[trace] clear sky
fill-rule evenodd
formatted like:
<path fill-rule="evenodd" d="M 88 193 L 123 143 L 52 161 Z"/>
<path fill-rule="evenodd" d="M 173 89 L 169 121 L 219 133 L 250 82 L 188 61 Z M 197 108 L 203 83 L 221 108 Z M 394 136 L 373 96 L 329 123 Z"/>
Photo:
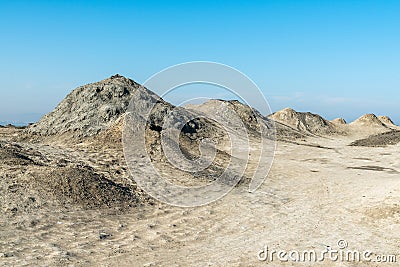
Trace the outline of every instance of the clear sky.
<path fill-rule="evenodd" d="M 284 1 L 145 1 L 8 1 L 0 0 L 0 121 L 33 121 L 54 108 L 71 90 L 80 85 L 100 80 L 117 73 L 131 78 L 141 83 L 155 73 L 169 66 L 183 62 L 200 60 L 220 62 L 236 68 L 248 75 L 262 89 L 274 111 L 287 107 L 318 113 L 329 119 L 343 117 L 350 121 L 366 113 L 390 116 L 400 124 L 399 102 L 400 98 L 400 1 Z"/>

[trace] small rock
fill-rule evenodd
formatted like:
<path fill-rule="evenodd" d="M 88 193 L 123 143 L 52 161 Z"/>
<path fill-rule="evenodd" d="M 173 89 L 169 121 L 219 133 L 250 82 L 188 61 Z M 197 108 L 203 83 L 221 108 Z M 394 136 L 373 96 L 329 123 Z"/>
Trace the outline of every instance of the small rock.
<path fill-rule="evenodd" d="M 12 252 L 7 252 L 3 253 L 0 253 L 0 257 L 5 258 L 13 257 L 14 255 L 14 253 Z"/>
<path fill-rule="evenodd" d="M 111 234 L 105 233 L 103 232 L 99 234 L 100 241 L 101 240 L 103 240 L 111 236 Z"/>

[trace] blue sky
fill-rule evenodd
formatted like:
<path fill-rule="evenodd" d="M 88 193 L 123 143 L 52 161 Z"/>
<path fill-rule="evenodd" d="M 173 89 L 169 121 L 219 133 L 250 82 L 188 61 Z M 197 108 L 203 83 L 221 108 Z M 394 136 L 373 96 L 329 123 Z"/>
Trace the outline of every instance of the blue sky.
<path fill-rule="evenodd" d="M 0 1 L 0 121 L 33 121 L 51 110 L 74 88 L 80 85 L 100 80 L 117 73 L 127 76 L 141 83 L 155 73 L 174 64 L 199 60 L 220 62 L 231 66 L 245 73 L 261 88 L 274 111 L 287 107 L 318 113 L 329 119 L 343 117 L 350 121 L 366 113 L 390 116 L 400 124 L 399 102 L 400 96 L 400 1 L 288 1 L 282 0 L 245 2 L 233 1 L 20 1 Z"/>

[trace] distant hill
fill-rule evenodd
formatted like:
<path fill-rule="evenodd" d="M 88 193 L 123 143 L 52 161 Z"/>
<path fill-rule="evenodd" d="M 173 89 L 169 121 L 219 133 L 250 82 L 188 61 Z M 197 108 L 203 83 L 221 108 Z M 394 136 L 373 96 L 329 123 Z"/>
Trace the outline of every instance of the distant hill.
<path fill-rule="evenodd" d="M 280 111 L 276 112 L 269 116 L 269 118 L 281 123 L 289 126 L 299 131 L 307 134 L 316 135 L 331 135 L 344 134 L 344 132 L 340 129 L 334 123 L 330 122 L 318 115 L 308 112 L 298 112 L 290 108 L 287 108 Z"/>
<path fill-rule="evenodd" d="M 374 114 L 368 114 L 364 115 L 353 122 L 350 124 L 353 125 L 369 127 L 386 127 L 378 117 Z"/>
<path fill-rule="evenodd" d="M 22 122 L 8 121 L 0 121 L 0 125 L 3 126 L 11 125 L 19 127 L 24 127 L 29 125 L 31 123 L 26 122 Z"/>
<path fill-rule="evenodd" d="M 378 119 L 384 124 L 388 126 L 395 126 L 394 122 L 392 121 L 390 117 L 386 116 L 378 116 Z"/>

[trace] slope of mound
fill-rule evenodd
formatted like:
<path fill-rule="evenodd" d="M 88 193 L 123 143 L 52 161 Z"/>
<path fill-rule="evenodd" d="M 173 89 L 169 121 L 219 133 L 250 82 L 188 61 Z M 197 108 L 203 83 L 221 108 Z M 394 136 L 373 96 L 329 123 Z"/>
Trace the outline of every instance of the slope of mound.
<path fill-rule="evenodd" d="M 345 125 L 347 124 L 346 120 L 345 120 L 342 118 L 337 118 L 331 121 L 331 122 L 338 125 Z"/>
<path fill-rule="evenodd" d="M 31 136 L 43 136 L 50 140 L 56 142 L 60 140 L 59 136 L 65 133 L 71 134 L 76 140 L 80 140 L 85 137 L 93 137 L 107 130 L 121 120 L 127 112 L 137 114 L 137 123 L 145 122 L 152 131 L 161 132 L 164 123 L 167 119 L 174 122 L 189 121 L 190 114 L 183 108 L 176 107 L 165 101 L 157 95 L 132 80 L 119 75 L 115 75 L 107 79 L 94 83 L 79 87 L 70 93 L 54 110 L 43 117 L 39 122 L 32 125 L 25 132 Z M 219 132 L 213 123 L 205 119 L 199 118 L 183 126 L 182 132 L 189 135 L 204 134 L 209 136 Z M 154 104 L 153 108 L 147 118 L 142 117 L 144 109 Z M 130 106 L 131 110 L 128 110 L 129 104 L 135 96 L 133 105 Z"/>
<path fill-rule="evenodd" d="M 394 122 L 387 116 L 378 116 L 378 119 L 384 124 L 388 126 L 395 126 Z"/>
<path fill-rule="evenodd" d="M 190 110 L 199 112 L 210 115 L 214 115 L 218 116 L 220 120 L 222 120 L 230 122 L 230 126 L 232 129 L 236 129 L 239 127 L 244 126 L 249 134 L 259 134 L 261 130 L 261 127 L 264 127 L 263 132 L 268 135 L 272 138 L 274 126 L 273 122 L 269 120 L 264 118 L 258 111 L 236 100 L 227 100 L 213 99 L 199 105 L 189 105 L 186 107 Z"/>
<path fill-rule="evenodd" d="M 47 171 L 36 177 L 36 183 L 47 193 L 52 195 L 55 200 L 64 206 L 69 204 L 78 205 L 84 208 L 92 209 L 94 208 L 117 207 L 126 207 L 138 205 L 138 197 L 134 191 L 129 188 L 116 183 L 106 178 L 102 175 L 97 173 L 90 168 L 74 167 L 60 167 L 55 170 Z"/>
<path fill-rule="evenodd" d="M 269 116 L 272 119 L 276 121 L 289 126 L 295 129 L 304 133 L 315 135 L 328 135 L 345 134 L 337 128 L 334 124 L 326 120 L 319 115 L 308 112 L 298 112 L 290 108 L 285 109 L 277 112 Z"/>
<path fill-rule="evenodd" d="M 161 142 L 161 135 L 167 132 L 171 135 L 166 137 L 166 147 L 172 151 L 179 145 L 185 157 L 189 159 L 198 158 L 200 154 L 199 148 L 205 138 L 218 142 L 226 137 L 226 132 L 215 122 L 206 118 L 199 117 L 182 107 L 176 107 L 165 101 L 157 95 L 131 80 L 117 75 L 102 81 L 79 87 L 69 94 L 55 109 L 25 131 L 24 141 L 34 140 L 36 144 L 45 145 L 35 141 L 42 141 L 47 145 L 61 147 L 66 150 L 80 150 L 71 152 L 76 155 L 83 151 L 86 155 L 80 154 L 90 162 L 89 166 L 95 171 L 91 174 L 84 170 L 68 169 L 61 177 L 52 172 L 46 176 L 39 174 L 38 177 L 44 177 L 41 182 L 56 186 L 52 191 L 60 192 L 64 188 L 68 187 L 67 192 L 74 191 L 72 197 L 75 203 L 82 203 L 87 206 L 91 203 L 96 203 L 95 198 L 85 203 L 88 196 L 84 192 L 92 190 L 91 195 L 96 194 L 93 190 L 100 189 L 108 203 L 113 201 L 98 185 L 108 185 L 116 190 L 113 194 L 125 197 L 124 193 L 119 186 L 115 187 L 113 183 L 120 179 L 116 178 L 127 171 L 122 151 L 123 147 L 122 132 L 128 132 L 140 135 L 129 141 L 129 151 L 137 150 L 143 146 L 141 129 L 144 129 L 146 150 L 139 157 L 147 154 L 153 162 L 167 162 L 162 169 L 169 169 L 173 178 L 178 171 L 168 164 Z M 217 169 L 227 162 L 225 152 L 217 151 L 217 155 L 205 177 L 212 176 L 212 168 Z M 188 173 L 188 180 L 199 180 L 193 174 Z M 142 169 L 133 175 L 143 175 L 147 168 Z M 73 180 L 63 180 L 63 176 L 77 177 Z M 202 145 L 211 151 L 212 144 Z M 178 131 L 178 140 L 172 139 Z M 78 191 L 79 186 L 84 187 L 83 191 Z M 48 160 L 53 160 L 54 155 L 50 155 Z M 182 160 L 178 154 L 176 161 Z M 53 176 L 58 177 L 56 181 L 52 180 Z M 88 184 L 84 183 L 85 179 L 91 182 Z M 92 205 L 103 205 L 104 202 Z M 164 126 L 169 128 L 163 132 Z M 112 184 L 103 179 L 108 179 Z"/>
<path fill-rule="evenodd" d="M 93 156 L 84 151 L 70 151 L 45 145 L 35 144 L 13 143 L 0 140 L 0 209 L 15 212 L 34 212 L 42 208 L 49 209 L 66 209 L 76 207 L 87 209 L 116 208 L 126 208 L 146 203 L 150 199 L 133 184 L 117 180 L 124 180 L 115 175 L 123 176 L 122 169 L 118 164 L 111 161 L 114 153 L 103 153 L 101 158 L 96 158 L 92 162 Z"/>
<path fill-rule="evenodd" d="M 114 76 L 96 83 L 81 86 L 74 90 L 51 112 L 46 115 L 38 122 L 30 126 L 27 130 L 28 133 L 44 136 L 67 133 L 68 132 L 77 137 L 82 137 L 91 136 L 98 133 L 106 128 L 121 116 L 121 114 L 125 113 L 130 101 L 132 93 L 136 90 L 146 90 L 135 82 L 119 75 Z"/>
<path fill-rule="evenodd" d="M 363 116 L 351 123 L 351 125 L 369 127 L 375 127 L 386 128 L 386 127 L 376 115 L 372 114 L 367 114 Z"/>
<path fill-rule="evenodd" d="M 223 100 L 213 99 L 199 105 L 188 105 L 189 109 L 200 111 L 206 114 L 212 114 L 225 109 L 225 114 L 221 114 L 222 118 L 233 123 L 233 117 L 238 116 L 246 129 L 248 133 L 258 136 L 260 133 L 261 127 L 263 127 L 263 132 L 268 138 L 281 140 L 305 138 L 305 135 L 292 128 L 263 116 L 260 112 L 255 109 L 236 100 Z M 222 108 L 223 105 L 228 105 L 231 109 Z M 232 127 L 240 127 L 240 125 L 232 125 Z"/>
<path fill-rule="evenodd" d="M 373 135 L 367 138 L 355 141 L 356 142 L 351 143 L 351 146 L 355 146 L 374 147 L 384 147 L 390 145 L 395 145 L 399 143 L 400 143 L 400 131 L 391 131 L 389 132 L 383 133 L 381 134 Z"/>

